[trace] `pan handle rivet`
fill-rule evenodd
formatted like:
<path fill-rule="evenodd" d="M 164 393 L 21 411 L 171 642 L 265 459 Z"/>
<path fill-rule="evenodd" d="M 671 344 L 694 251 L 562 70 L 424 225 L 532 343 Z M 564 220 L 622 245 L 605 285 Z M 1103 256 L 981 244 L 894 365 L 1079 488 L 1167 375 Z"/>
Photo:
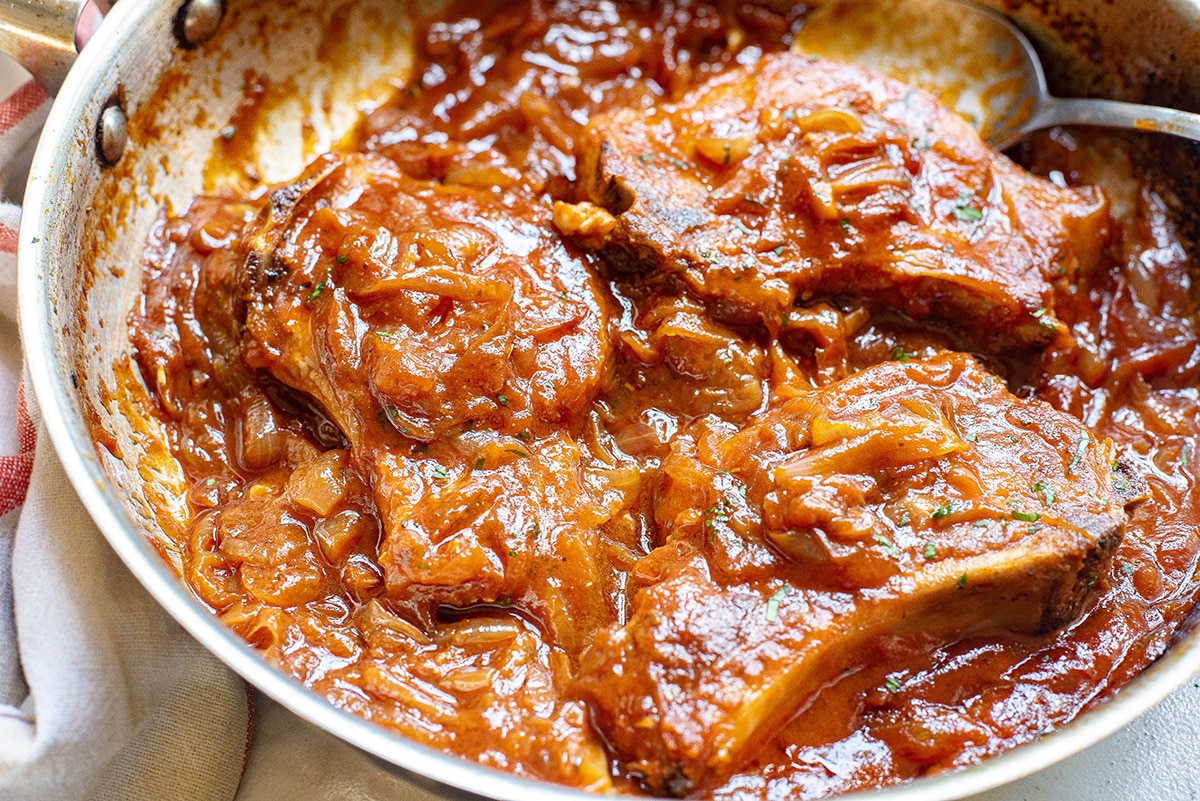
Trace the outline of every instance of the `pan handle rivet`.
<path fill-rule="evenodd" d="M 176 19 L 176 35 L 183 47 L 188 48 L 196 47 L 212 38 L 219 28 L 225 11 L 223 0 L 190 0 L 183 5 Z"/>
<path fill-rule="evenodd" d="M 97 132 L 97 150 L 102 163 L 106 166 L 114 165 L 120 160 L 125 150 L 128 139 L 128 122 L 126 114 L 115 98 L 106 105 L 100 115 Z"/>

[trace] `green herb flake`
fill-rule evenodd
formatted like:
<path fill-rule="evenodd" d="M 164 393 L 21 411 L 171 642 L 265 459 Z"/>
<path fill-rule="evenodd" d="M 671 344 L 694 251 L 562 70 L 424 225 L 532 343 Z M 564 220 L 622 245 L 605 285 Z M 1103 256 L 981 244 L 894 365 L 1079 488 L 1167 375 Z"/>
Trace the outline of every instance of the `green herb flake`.
<path fill-rule="evenodd" d="M 733 219 L 733 226 L 743 233 L 749 235 L 753 235 L 754 231 L 747 226 L 739 219 Z"/>
<path fill-rule="evenodd" d="M 986 520 L 977 520 L 972 523 L 973 526 L 978 528 L 987 527 L 990 521 Z"/>
<path fill-rule="evenodd" d="M 885 681 L 885 685 L 888 692 L 893 694 L 899 691 L 901 685 L 898 680 L 890 676 L 888 676 Z"/>
<path fill-rule="evenodd" d="M 913 354 L 909 353 L 903 347 L 897 346 L 892 349 L 891 357 L 893 361 L 906 362 L 913 358 Z"/>
<path fill-rule="evenodd" d="M 851 228 L 851 224 L 849 218 L 842 218 L 839 220 L 839 224 L 845 232 L 849 232 Z"/>
<path fill-rule="evenodd" d="M 970 432 L 965 435 L 965 439 L 970 442 L 975 443 L 979 443 L 979 438 L 977 434 L 973 432 Z"/>
<path fill-rule="evenodd" d="M 1090 438 L 1088 433 L 1085 431 L 1081 433 L 1067 469 L 1067 474 L 1070 475 L 1080 466 L 1087 452 L 1090 442 Z"/>
<path fill-rule="evenodd" d="M 959 578 L 956 583 L 956 587 L 959 589 L 965 588 L 967 581 L 967 574 L 964 572 Z"/>
<path fill-rule="evenodd" d="M 644 164 L 653 163 L 655 160 L 655 154 L 642 154 L 637 157 L 640 162 Z"/>
<path fill-rule="evenodd" d="M 207 487 L 213 487 L 216 483 L 216 479 L 212 477 L 206 478 L 205 485 Z"/>
<path fill-rule="evenodd" d="M 521 458 L 526 458 L 530 457 L 528 453 L 518 448 L 511 447 L 505 449 L 505 451 Z"/>
<path fill-rule="evenodd" d="M 474 464 L 474 470 L 476 471 L 483 470 L 485 465 L 485 459 L 481 457 L 482 458 L 478 458 Z"/>
<path fill-rule="evenodd" d="M 1015 520 L 1032 523 L 1038 521 L 1040 518 L 1040 514 L 1035 512 L 1025 512 L 1017 509 L 1013 509 L 1012 516 Z"/>
<path fill-rule="evenodd" d="M 781 602 L 789 595 L 791 589 L 787 586 L 783 586 L 768 599 L 765 614 L 766 622 L 773 623 L 777 621 Z"/>
<path fill-rule="evenodd" d="M 907 511 L 905 511 L 897 522 L 897 527 L 906 527 L 910 525 L 910 517 Z"/>
<path fill-rule="evenodd" d="M 777 245 L 773 250 L 774 255 L 777 257 L 781 257 L 785 250 L 784 245 Z"/>
<path fill-rule="evenodd" d="M 509 402 L 509 398 L 503 393 L 498 393 L 495 397 L 498 403 L 503 406 L 508 406 Z"/>
<path fill-rule="evenodd" d="M 924 551 L 924 560 L 931 561 L 937 559 L 937 548 L 935 542 L 930 541 L 925 544 Z"/>
<path fill-rule="evenodd" d="M 983 216 L 982 212 L 974 207 L 960 205 L 954 207 L 953 212 L 955 217 L 962 221 L 972 222 L 981 220 Z"/>
<path fill-rule="evenodd" d="M 1180 454 L 1180 464 L 1182 469 L 1187 469 L 1190 463 L 1193 447 L 1192 443 L 1189 441 L 1182 446 Z"/>
<path fill-rule="evenodd" d="M 679 169 L 684 171 L 688 171 L 688 165 L 684 162 L 678 159 L 674 158 L 668 158 L 668 161 Z"/>
<path fill-rule="evenodd" d="M 448 480 L 449 476 L 449 473 L 445 467 L 440 464 L 433 469 L 433 477 L 437 480 L 441 481 Z"/>
<path fill-rule="evenodd" d="M 1047 505 L 1053 504 L 1057 499 L 1057 494 L 1053 487 L 1043 480 L 1039 480 L 1033 484 L 1032 489 L 1036 492 L 1040 492 L 1043 496 L 1044 500 Z"/>
<path fill-rule="evenodd" d="M 951 502 L 947 501 L 937 507 L 932 514 L 933 519 L 938 520 L 942 519 L 950 515 L 953 511 Z"/>
<path fill-rule="evenodd" d="M 723 163 L 725 165 L 729 165 L 731 161 L 731 144 L 727 143 L 723 147 L 724 154 Z"/>
<path fill-rule="evenodd" d="M 895 545 L 889 540 L 883 537 L 876 537 L 876 541 L 888 555 L 894 558 L 898 558 L 899 552 Z"/>
<path fill-rule="evenodd" d="M 1038 320 L 1039 325 L 1050 330 L 1055 330 L 1056 326 L 1052 318 L 1048 316 L 1048 310 L 1044 307 L 1038 309 L 1031 313 L 1031 316 Z"/>
<path fill-rule="evenodd" d="M 325 281 L 320 281 L 308 295 L 308 301 L 314 301 L 328 288 L 329 284 Z"/>
<path fill-rule="evenodd" d="M 349 261 L 349 257 L 344 255 L 337 255 L 334 260 L 339 264 L 345 264 Z"/>

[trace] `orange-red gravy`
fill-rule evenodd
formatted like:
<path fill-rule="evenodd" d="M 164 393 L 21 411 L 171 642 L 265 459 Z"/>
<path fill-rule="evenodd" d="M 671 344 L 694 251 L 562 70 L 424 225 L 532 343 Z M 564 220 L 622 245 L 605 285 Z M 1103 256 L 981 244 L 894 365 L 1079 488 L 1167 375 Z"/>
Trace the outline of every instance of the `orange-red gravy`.
<path fill-rule="evenodd" d="M 183 549 L 187 581 L 224 621 L 305 683 L 353 712 L 445 750 L 520 774 L 599 789 L 638 790 L 637 779 L 611 760 L 570 684 L 581 644 L 554 630 L 538 592 L 601 587 L 604 600 L 566 608 L 592 628 L 626 621 L 629 576 L 659 541 L 652 504 L 659 466 L 675 433 L 710 412 L 739 425 L 768 408 L 788 382 L 854 373 L 871 365 L 973 347 L 945 321 L 921 322 L 844 298 L 818 309 L 797 309 L 810 330 L 848 331 L 842 351 L 790 349 L 756 325 L 707 328 L 698 302 L 678 293 L 664 301 L 695 315 L 708 348 L 672 354 L 670 340 L 646 338 L 640 315 L 658 301 L 638 275 L 614 272 L 572 243 L 556 243 L 586 268 L 598 291 L 569 290 L 551 267 L 545 297 L 577 305 L 572 319 L 597 318 L 612 356 L 551 425 L 535 416 L 536 387 L 518 398 L 501 385 L 482 412 L 464 413 L 452 430 L 412 438 L 384 401 L 353 437 L 333 423 L 336 414 L 262 369 L 274 356 L 244 354 L 243 230 L 267 204 L 262 194 L 198 199 L 184 218 L 163 220 L 147 251 L 144 299 L 132 318 L 137 357 L 193 489 L 188 498 L 196 515 Z M 1199 515 L 1195 460 L 1200 414 L 1200 354 L 1191 264 L 1172 219 L 1181 211 L 1153 167 L 1135 167 L 1122 140 L 1054 132 L 1021 150 L 1031 171 L 1108 191 L 1115 224 L 1098 268 L 1056 291 L 1055 313 L 1071 332 L 1037 354 L 976 354 L 1020 396 L 1038 397 L 1116 443 L 1121 459 L 1146 478 L 1151 498 L 1136 509 L 1110 566 L 1081 616 L 1067 628 L 1037 637 L 1006 635 L 968 638 L 927 653 L 900 642 L 887 664 L 867 666 L 822 691 L 723 786 L 706 791 L 717 798 L 794 798 L 878 786 L 978 761 L 1062 724 L 1121 686 L 1161 654 L 1195 602 Z M 678 97 L 708 77 L 787 48 L 799 18 L 746 3 L 475 2 L 419 21 L 413 77 L 392 103 L 368 116 L 346 150 L 380 154 L 408 177 L 495 194 L 521 218 L 550 232 L 550 202 L 575 198 L 575 144 L 592 115 L 618 106 L 647 107 Z M 398 565 L 396 553 L 381 554 L 386 513 L 373 489 L 387 470 L 407 475 L 427 529 L 445 532 L 480 511 L 445 491 L 488 471 L 542 496 L 512 526 L 510 555 L 528 576 L 506 565 L 481 604 L 451 604 L 406 588 L 400 573 L 441 569 L 436 561 Z M 577 530 L 543 533 L 537 509 L 567 473 L 605 487 L 600 504 L 553 496 Z M 469 377 L 504 365 L 467 348 L 454 368 Z M 548 370 L 507 366 L 568 391 L 580 376 Z M 560 555 L 568 539 L 603 556 L 599 568 Z M 312 283 L 300 306 L 325 304 L 341 286 Z M 304 229 L 315 250 L 342 253 L 320 226 Z M 353 359 L 358 344 L 342 339 L 325 345 L 328 358 Z M 504 358 L 536 353 L 535 342 L 516 335 Z M 437 388 L 450 407 L 470 393 L 461 383 Z M 434 303 L 423 310 L 444 322 L 452 310 Z M 712 344 L 713 331 L 732 331 L 729 342 Z"/>

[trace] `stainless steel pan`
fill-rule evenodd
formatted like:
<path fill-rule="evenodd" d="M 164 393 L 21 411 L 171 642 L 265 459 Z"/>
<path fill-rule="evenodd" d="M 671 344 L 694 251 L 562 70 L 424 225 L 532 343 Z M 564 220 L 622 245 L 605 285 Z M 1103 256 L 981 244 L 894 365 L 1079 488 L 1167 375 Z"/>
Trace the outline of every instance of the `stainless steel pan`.
<path fill-rule="evenodd" d="M 287 178 L 348 129 L 360 105 L 385 96 L 391 75 L 402 74 L 409 61 L 405 5 L 387 0 L 331 4 L 322 0 L 121 0 L 72 68 L 75 21 L 83 0 L 0 1 L 0 46 L 18 53 L 52 91 L 65 76 L 33 162 L 20 235 L 20 313 L 26 358 L 47 430 L 76 489 L 104 534 L 129 568 L 175 619 L 238 673 L 298 715 L 449 795 L 472 794 L 525 801 L 584 798 L 581 794 L 508 776 L 429 750 L 335 708 L 265 660 L 205 610 L 176 577 L 170 533 L 182 515 L 182 475 L 162 444 L 161 431 L 124 392 L 118 378 L 127 363 L 126 315 L 139 291 L 141 249 L 159 208 L 181 211 L 204 184 L 206 162 L 240 104 L 247 74 L 266 77 L 272 90 L 252 118 L 238 117 L 256 132 L 249 167 L 269 179 Z M 1009 0 L 1005 7 L 1038 37 L 1060 89 L 1198 108 L 1200 96 L 1200 0 L 1142 0 L 1103 4 L 1087 0 Z M 963 797 L 1031 774 L 1100 740 L 1151 707 L 1200 668 L 1200 633 L 1181 636 L 1166 656 L 1110 701 L 1055 733 L 973 768 L 889 790 L 881 797 L 930 801 Z"/>

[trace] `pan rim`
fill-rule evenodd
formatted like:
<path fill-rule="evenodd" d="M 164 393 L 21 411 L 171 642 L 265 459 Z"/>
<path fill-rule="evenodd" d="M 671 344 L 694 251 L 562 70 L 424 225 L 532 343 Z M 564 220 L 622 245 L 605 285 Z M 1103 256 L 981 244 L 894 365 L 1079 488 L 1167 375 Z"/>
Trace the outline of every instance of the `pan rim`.
<path fill-rule="evenodd" d="M 597 796 L 513 775 L 467 761 L 407 739 L 337 707 L 258 654 L 196 599 L 132 524 L 98 460 L 84 420 L 72 399 L 72 388 L 55 369 L 62 360 L 54 334 L 57 322 L 53 299 L 44 289 L 53 268 L 54 217 L 64 204 L 56 203 L 51 187 L 68 183 L 54 176 L 85 168 L 92 153 L 90 138 L 78 136 L 91 112 L 116 89 L 113 64 L 130 63 L 126 42 L 155 28 L 157 3 L 117 3 L 99 33 L 71 71 L 51 109 L 33 160 L 18 240 L 18 309 L 24 360 L 47 434 L 75 491 L 113 550 L 164 610 L 210 652 L 255 687 L 298 716 L 376 758 L 399 768 L 417 783 L 438 793 L 453 788 L 459 797 L 482 797 L 511 801 L 586 801 Z M 878 797 L 899 801 L 948 801 L 1005 785 L 1062 761 L 1116 732 L 1160 702 L 1200 669 L 1200 631 L 1191 632 L 1111 698 L 1049 734 L 971 767 L 891 787 L 848 794 L 842 798 Z M 1187 0 L 1186 6 L 1200 13 L 1200 1 Z"/>

